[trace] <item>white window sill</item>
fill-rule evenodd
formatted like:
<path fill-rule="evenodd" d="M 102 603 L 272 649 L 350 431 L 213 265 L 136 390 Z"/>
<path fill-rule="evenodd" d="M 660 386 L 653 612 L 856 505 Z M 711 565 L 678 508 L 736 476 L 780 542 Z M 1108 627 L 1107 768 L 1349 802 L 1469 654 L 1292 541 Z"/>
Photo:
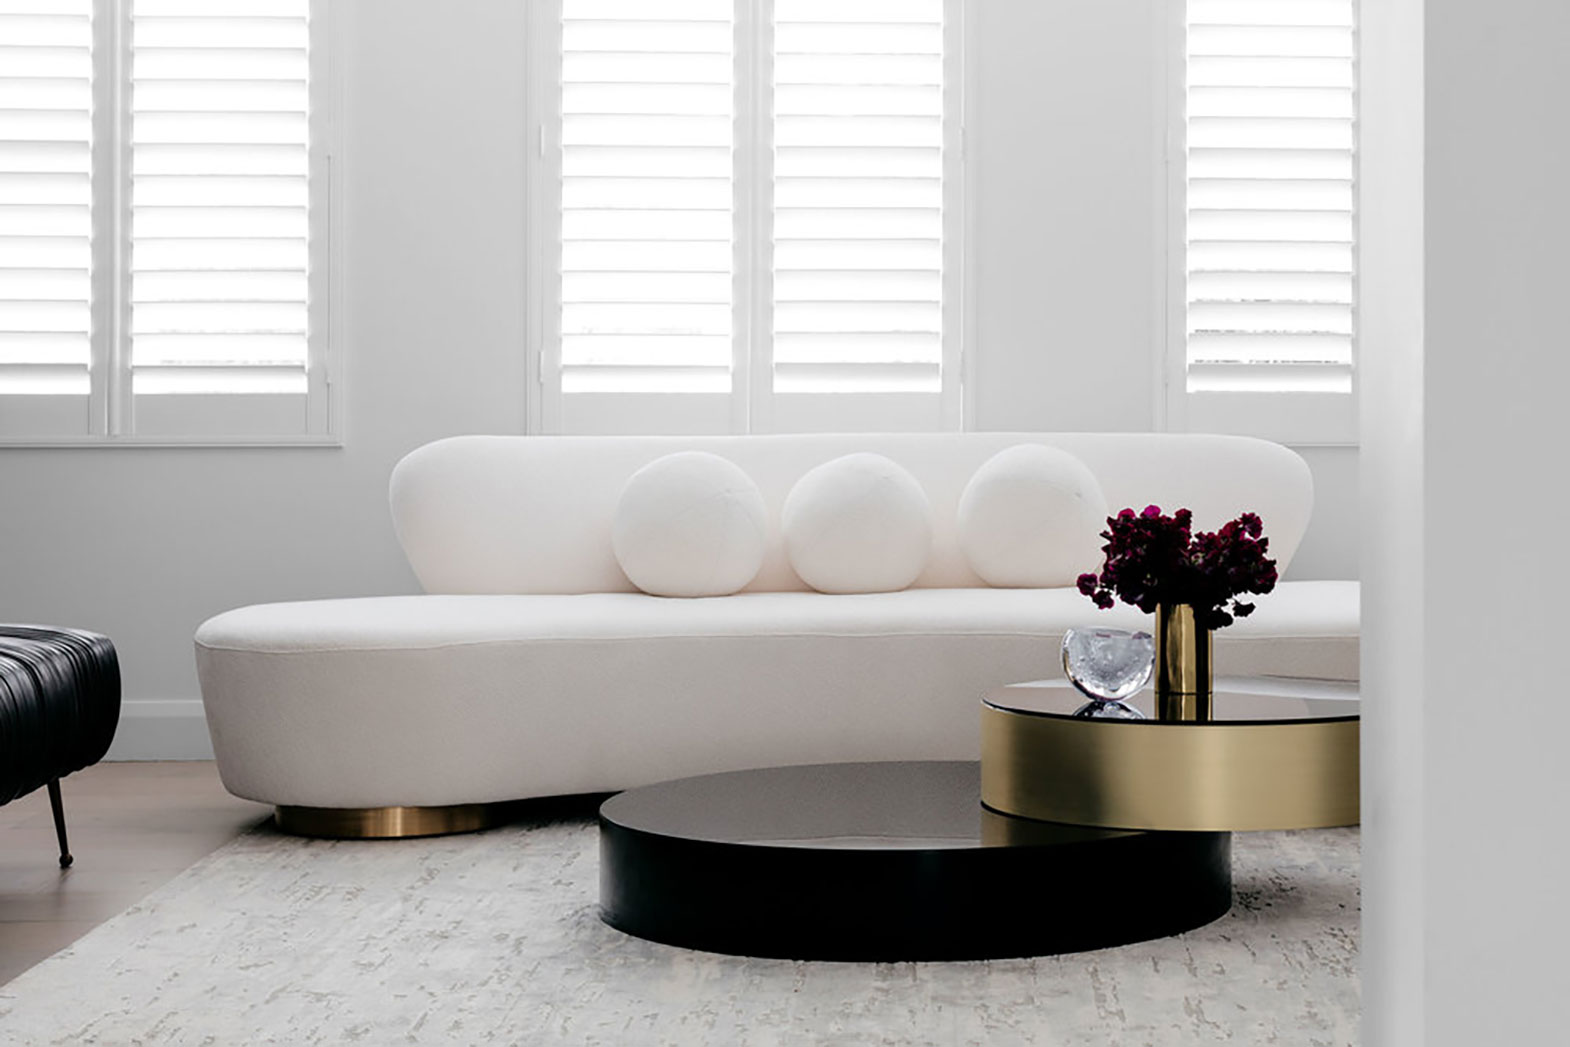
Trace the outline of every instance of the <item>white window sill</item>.
<path fill-rule="evenodd" d="M 270 437 L 248 436 L 223 437 L 219 436 L 93 436 L 28 439 L 22 438 L 0 438 L 0 449 L 88 449 L 121 448 L 341 448 L 345 445 L 341 436 L 311 435 Z"/>

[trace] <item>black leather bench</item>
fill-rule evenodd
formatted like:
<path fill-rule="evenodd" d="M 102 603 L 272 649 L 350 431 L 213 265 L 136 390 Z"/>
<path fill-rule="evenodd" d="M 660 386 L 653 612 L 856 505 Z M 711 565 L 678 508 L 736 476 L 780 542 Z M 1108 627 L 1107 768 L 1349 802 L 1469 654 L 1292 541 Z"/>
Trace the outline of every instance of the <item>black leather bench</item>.
<path fill-rule="evenodd" d="M 86 631 L 27 625 L 0 625 L 0 806 L 46 785 L 49 794 L 60 848 L 60 865 L 67 868 L 72 861 L 67 842 L 59 781 L 62 777 L 98 762 L 106 754 L 117 728 L 120 705 L 120 678 L 116 652 L 109 638 Z"/>

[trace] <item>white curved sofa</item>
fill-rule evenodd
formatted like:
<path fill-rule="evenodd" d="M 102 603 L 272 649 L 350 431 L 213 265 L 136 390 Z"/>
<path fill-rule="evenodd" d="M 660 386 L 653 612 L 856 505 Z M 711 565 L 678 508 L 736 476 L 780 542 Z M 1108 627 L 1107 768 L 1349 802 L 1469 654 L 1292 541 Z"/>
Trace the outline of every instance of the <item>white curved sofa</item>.
<path fill-rule="evenodd" d="M 209 727 L 223 782 L 236 795 L 284 807 L 332 808 L 432 807 L 621 789 L 679 776 L 751 767 L 846 760 L 977 758 L 979 697 L 994 685 L 1060 675 L 1058 645 L 1063 629 L 1081 623 L 1136 627 L 1149 620 L 1127 606 L 1101 612 L 1073 589 L 993 589 L 973 575 L 956 543 L 955 504 L 976 468 L 1001 449 L 1029 441 L 1062 447 L 1090 465 L 1112 506 L 1188 506 L 1207 529 L 1245 510 L 1259 511 L 1283 569 L 1302 539 L 1312 504 L 1311 478 L 1303 459 L 1282 446 L 1247 438 L 1161 434 L 968 433 L 685 438 L 459 437 L 416 449 L 392 473 L 391 502 L 397 533 L 426 594 L 252 606 L 219 615 L 199 627 L 195 650 Z M 624 482 L 641 466 L 672 451 L 708 450 L 739 464 L 761 486 L 771 519 L 769 551 L 760 575 L 739 595 L 697 599 L 660 598 L 633 591 L 610 550 L 611 517 Z M 893 593 L 833 595 L 807 591 L 786 562 L 778 532 L 779 506 L 797 478 L 819 463 L 861 449 L 885 454 L 922 483 L 936 518 L 933 557 L 913 588 Z M 1259 602 L 1255 615 L 1216 635 L 1217 672 L 1357 678 L 1358 598 L 1356 582 L 1287 581 Z"/>

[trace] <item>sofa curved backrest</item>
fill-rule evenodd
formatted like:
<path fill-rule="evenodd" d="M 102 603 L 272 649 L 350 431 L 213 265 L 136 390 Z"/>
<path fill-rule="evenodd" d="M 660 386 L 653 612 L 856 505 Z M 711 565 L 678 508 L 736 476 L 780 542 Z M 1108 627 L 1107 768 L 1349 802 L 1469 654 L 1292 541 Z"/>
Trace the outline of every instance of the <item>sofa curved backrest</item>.
<path fill-rule="evenodd" d="M 787 591 L 807 588 L 788 565 L 778 528 L 780 507 L 795 481 L 818 464 L 859 450 L 883 454 L 909 470 L 922 484 L 934 510 L 934 553 L 916 588 L 983 587 L 958 547 L 955 522 L 958 499 L 977 468 L 998 451 L 1024 442 L 1060 447 L 1082 459 L 1099 478 L 1111 511 L 1150 504 L 1194 510 L 1196 528 L 1210 530 L 1245 510 L 1261 514 L 1279 567 L 1284 570 L 1305 532 L 1313 501 L 1311 473 L 1300 455 L 1281 445 L 1247 437 L 1153 433 L 941 433 L 937 434 L 814 434 L 684 437 L 463 436 L 441 440 L 412 451 L 393 469 L 390 494 L 394 525 L 406 555 L 426 592 L 449 594 L 563 594 L 634 591 L 611 552 L 611 520 L 624 484 L 636 470 L 655 459 L 680 450 L 705 450 L 734 461 L 758 483 L 769 509 L 771 534 L 764 566 L 746 591 Z"/>

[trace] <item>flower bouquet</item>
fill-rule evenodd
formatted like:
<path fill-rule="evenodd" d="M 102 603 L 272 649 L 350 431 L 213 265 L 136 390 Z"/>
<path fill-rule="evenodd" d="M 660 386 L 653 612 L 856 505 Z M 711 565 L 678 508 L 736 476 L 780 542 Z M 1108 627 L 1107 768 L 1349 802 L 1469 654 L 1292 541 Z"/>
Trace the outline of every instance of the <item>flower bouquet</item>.
<path fill-rule="evenodd" d="M 1246 512 L 1214 532 L 1193 533 L 1190 510 L 1181 508 L 1169 517 L 1153 504 L 1138 514 L 1129 508 L 1108 519 L 1108 530 L 1103 532 L 1105 561 L 1099 573 L 1081 574 L 1077 588 L 1103 609 L 1113 607 L 1114 597 L 1156 616 L 1156 687 L 1158 714 L 1164 719 L 1208 719 L 1212 676 L 1210 666 L 1211 632 L 1252 613 L 1255 605 L 1238 598 L 1246 594 L 1265 594 L 1273 590 L 1278 577 L 1275 561 L 1267 557 L 1268 545 L 1259 515 Z"/>

